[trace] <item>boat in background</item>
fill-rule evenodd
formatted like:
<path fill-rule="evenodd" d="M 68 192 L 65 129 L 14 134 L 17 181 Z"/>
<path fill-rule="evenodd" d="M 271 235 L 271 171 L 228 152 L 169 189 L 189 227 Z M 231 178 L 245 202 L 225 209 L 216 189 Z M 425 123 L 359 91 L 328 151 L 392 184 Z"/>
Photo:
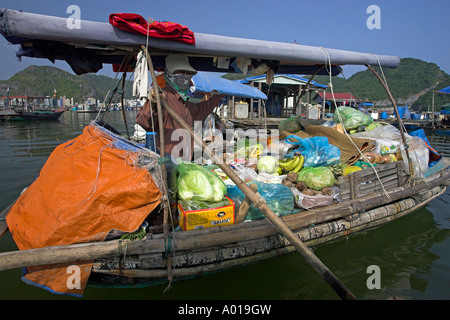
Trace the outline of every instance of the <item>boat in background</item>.
<path fill-rule="evenodd" d="M 40 110 L 22 111 L 18 111 L 17 114 L 20 117 L 26 120 L 58 120 L 62 114 L 67 110 L 65 109 L 57 109 L 55 110 Z"/>

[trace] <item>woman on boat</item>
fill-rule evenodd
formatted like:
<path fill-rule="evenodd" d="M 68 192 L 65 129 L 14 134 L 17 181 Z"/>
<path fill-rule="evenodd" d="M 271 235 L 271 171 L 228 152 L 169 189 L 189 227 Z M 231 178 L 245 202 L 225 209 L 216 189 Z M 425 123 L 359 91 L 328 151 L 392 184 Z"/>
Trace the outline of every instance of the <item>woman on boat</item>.
<path fill-rule="evenodd" d="M 165 83 L 159 84 L 163 92 L 162 99 L 168 105 L 192 127 L 195 121 L 199 121 L 203 122 L 213 110 L 220 102 L 222 96 L 217 94 L 206 94 L 204 99 L 201 102 L 195 103 L 189 101 L 188 93 L 191 83 L 191 79 L 197 72 L 189 63 L 188 56 L 180 54 L 170 54 L 165 58 L 166 68 L 164 74 Z M 165 142 L 164 151 L 166 155 L 170 155 L 172 159 L 180 158 L 185 161 L 191 161 L 193 154 L 193 141 L 188 132 L 185 132 L 173 118 L 163 109 L 163 123 Z M 157 119 L 156 108 L 150 109 L 150 101 L 147 100 L 138 115 L 136 121 L 140 125 L 147 131 L 156 131 L 159 135 L 159 127 L 157 123 Z M 156 139 L 158 150 L 160 147 L 160 140 Z"/>

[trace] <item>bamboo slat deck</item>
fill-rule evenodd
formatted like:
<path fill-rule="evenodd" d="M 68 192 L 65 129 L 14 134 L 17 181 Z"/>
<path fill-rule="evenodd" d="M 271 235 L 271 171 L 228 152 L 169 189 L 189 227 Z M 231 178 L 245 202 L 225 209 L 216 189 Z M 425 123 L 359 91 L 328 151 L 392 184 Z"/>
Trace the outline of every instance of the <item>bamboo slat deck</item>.
<path fill-rule="evenodd" d="M 351 173 L 345 176 L 340 176 L 338 179 L 338 183 L 342 200 L 355 199 L 383 189 L 387 191 L 404 185 L 407 179 L 407 175 L 405 171 L 405 167 L 403 161 L 397 161 L 397 162 L 375 166 L 374 169 L 370 168 Z M 375 174 L 374 170 L 377 172 L 378 176 Z"/>

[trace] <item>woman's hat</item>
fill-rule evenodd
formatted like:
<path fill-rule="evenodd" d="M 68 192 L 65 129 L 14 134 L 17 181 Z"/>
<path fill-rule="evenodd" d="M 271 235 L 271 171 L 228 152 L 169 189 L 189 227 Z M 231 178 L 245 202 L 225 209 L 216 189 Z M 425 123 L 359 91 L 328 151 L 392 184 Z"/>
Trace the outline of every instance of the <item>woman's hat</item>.
<path fill-rule="evenodd" d="M 172 74 L 173 74 L 180 71 L 185 71 L 193 73 L 191 74 L 195 74 L 198 72 L 189 64 L 189 60 L 187 56 L 182 54 L 170 54 L 166 57 L 165 61 L 166 65 L 166 69 Z"/>

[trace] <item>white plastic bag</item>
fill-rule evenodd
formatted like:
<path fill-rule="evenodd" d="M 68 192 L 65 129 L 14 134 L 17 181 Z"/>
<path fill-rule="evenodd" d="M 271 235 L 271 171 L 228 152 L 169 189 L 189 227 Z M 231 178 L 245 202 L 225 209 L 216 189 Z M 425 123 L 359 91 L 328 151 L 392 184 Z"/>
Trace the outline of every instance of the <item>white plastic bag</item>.
<path fill-rule="evenodd" d="M 427 145 L 424 140 L 419 137 L 411 136 L 405 133 L 406 142 L 409 147 L 408 151 L 412 162 L 415 178 L 424 178 L 428 170 L 429 156 L 429 150 Z M 409 167 L 408 160 L 404 145 L 402 142 L 401 132 L 395 127 L 391 125 L 385 125 L 387 126 L 378 127 L 373 130 L 366 132 L 361 132 L 353 134 L 352 137 L 370 138 L 378 140 L 383 139 L 394 140 L 398 142 L 403 160 L 407 171 Z"/>
<path fill-rule="evenodd" d="M 290 188 L 294 196 L 294 200 L 296 205 L 301 208 L 306 209 L 311 209 L 331 205 L 336 198 L 336 202 L 340 202 L 339 188 L 335 186 L 331 187 L 333 191 L 333 195 L 328 196 L 324 195 L 320 195 L 310 196 L 304 194 L 295 187 Z"/>
<path fill-rule="evenodd" d="M 413 168 L 414 168 L 414 174 L 415 178 L 424 178 L 428 170 L 429 156 L 429 150 L 427 145 L 423 139 L 416 137 L 409 136 L 407 140 L 409 156 L 410 156 Z M 406 170 L 408 171 L 409 165 L 407 156 L 406 151 L 402 144 L 400 152 L 401 151 L 402 158 L 404 162 Z"/>

